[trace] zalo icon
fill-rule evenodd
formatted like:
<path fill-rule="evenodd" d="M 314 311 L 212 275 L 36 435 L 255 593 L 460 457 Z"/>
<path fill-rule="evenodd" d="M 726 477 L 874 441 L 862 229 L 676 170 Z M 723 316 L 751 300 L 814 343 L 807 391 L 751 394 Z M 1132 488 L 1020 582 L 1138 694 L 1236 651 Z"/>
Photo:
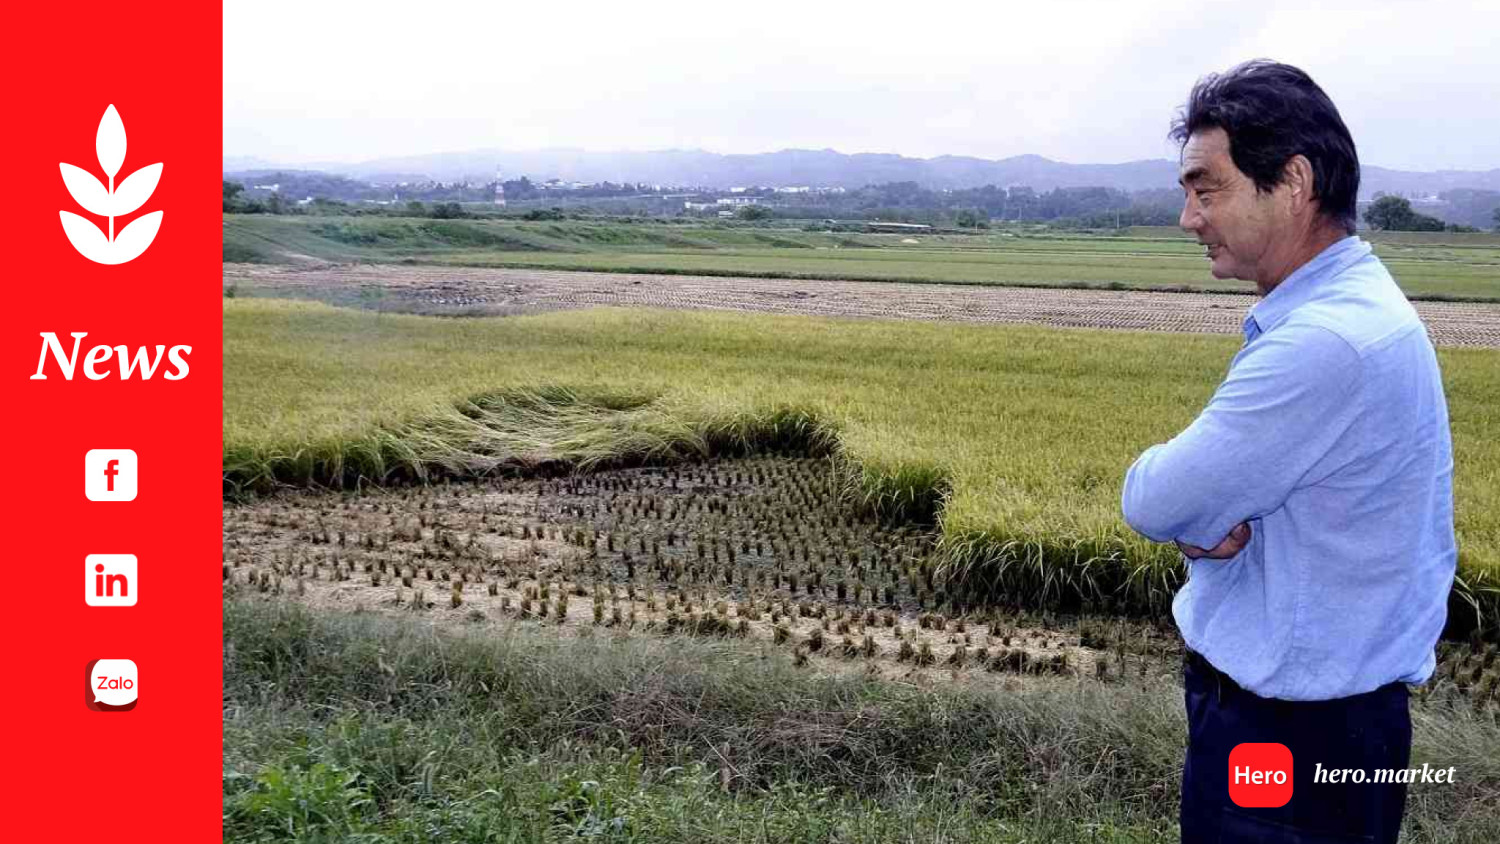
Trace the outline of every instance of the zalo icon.
<path fill-rule="evenodd" d="M 88 709 L 96 711 L 127 711 L 133 709 L 138 701 L 139 687 L 138 669 L 132 659 L 109 659 L 90 660 L 86 669 L 87 680 L 85 702 Z"/>

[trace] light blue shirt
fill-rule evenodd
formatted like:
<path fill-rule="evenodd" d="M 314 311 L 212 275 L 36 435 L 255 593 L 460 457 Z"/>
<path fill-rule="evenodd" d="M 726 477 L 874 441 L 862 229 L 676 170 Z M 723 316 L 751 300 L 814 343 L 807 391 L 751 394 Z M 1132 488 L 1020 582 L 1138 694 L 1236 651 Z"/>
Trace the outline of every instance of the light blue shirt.
<path fill-rule="evenodd" d="M 1189 427 L 1168 442 L 1147 448 L 1127 472 L 1122 498 L 1124 519 L 1147 538 L 1213 549 L 1240 522 L 1249 521 L 1254 536 L 1235 558 L 1188 560 L 1188 579 L 1173 600 L 1173 613 L 1187 645 L 1257 696 L 1317 701 L 1367 692 L 1395 680 L 1424 683 L 1435 669 L 1434 647 L 1444 625 L 1457 556 L 1453 519 L 1451 438 L 1436 353 L 1415 311 L 1366 242 L 1350 235 L 1296 270 L 1252 307 L 1244 323 L 1246 341 L 1208 405 Z"/>

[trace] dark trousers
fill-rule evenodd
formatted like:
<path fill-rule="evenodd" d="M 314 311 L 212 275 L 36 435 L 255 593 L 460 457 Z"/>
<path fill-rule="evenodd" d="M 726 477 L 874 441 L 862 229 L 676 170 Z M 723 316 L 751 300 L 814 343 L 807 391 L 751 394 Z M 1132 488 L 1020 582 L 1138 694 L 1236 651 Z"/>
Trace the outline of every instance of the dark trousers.
<path fill-rule="evenodd" d="M 1180 822 L 1182 844 L 1238 844 L 1242 842 L 1295 842 L 1301 844 L 1357 842 L 1396 843 L 1403 815 L 1407 788 L 1404 783 L 1373 783 L 1377 770 L 1409 767 L 1411 728 L 1406 684 L 1396 682 L 1367 693 L 1333 700 L 1303 702 L 1263 698 L 1246 691 L 1196 653 L 1189 651 L 1184 667 L 1185 700 L 1189 737 L 1183 776 Z M 1229 754 L 1240 743 L 1278 743 L 1286 746 L 1293 756 L 1292 800 L 1280 808 L 1240 808 L 1229 799 Z M 1314 783 L 1317 765 L 1325 769 L 1362 769 L 1367 782 Z"/>

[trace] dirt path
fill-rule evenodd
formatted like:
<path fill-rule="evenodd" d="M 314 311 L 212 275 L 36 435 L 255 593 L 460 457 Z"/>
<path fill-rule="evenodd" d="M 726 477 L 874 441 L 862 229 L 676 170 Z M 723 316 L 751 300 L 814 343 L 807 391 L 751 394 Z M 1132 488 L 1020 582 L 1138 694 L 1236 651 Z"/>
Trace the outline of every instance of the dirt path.
<path fill-rule="evenodd" d="M 224 264 L 223 282 L 260 295 L 288 295 L 395 310 L 434 313 L 513 314 L 601 306 L 629 306 L 835 316 L 1227 334 L 1238 334 L 1254 297 L 1230 294 L 1051 289 L 1017 287 L 584 272 L 520 269 L 377 265 L 279 266 Z M 1417 302 L 1415 306 L 1437 346 L 1500 348 L 1500 304 Z"/>

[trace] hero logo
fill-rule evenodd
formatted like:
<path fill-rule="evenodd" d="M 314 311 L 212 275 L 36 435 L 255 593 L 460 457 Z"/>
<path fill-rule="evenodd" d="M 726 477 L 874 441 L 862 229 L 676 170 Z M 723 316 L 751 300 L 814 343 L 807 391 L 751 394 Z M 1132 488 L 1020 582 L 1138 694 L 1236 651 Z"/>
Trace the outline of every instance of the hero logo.
<path fill-rule="evenodd" d="M 88 212 L 108 219 L 108 235 L 87 218 L 65 211 L 59 211 L 62 226 L 70 242 L 81 255 L 99 264 L 114 265 L 126 263 L 141 255 L 153 242 L 161 224 L 163 212 L 157 211 L 142 215 L 128 224 L 117 236 L 115 232 L 115 217 L 132 214 L 151 197 L 161 176 L 163 164 L 157 162 L 131 173 L 116 189 L 115 178 L 124 161 L 127 144 L 125 130 L 117 110 L 111 103 L 102 117 L 96 133 L 96 152 L 99 164 L 108 181 L 107 186 L 91 173 L 68 163 L 59 163 L 62 179 L 74 200 Z"/>
<path fill-rule="evenodd" d="M 119 376 L 121 380 L 129 380 L 139 371 L 141 380 L 150 380 L 162 365 L 164 353 L 168 363 L 162 377 L 169 381 L 183 380 L 190 373 L 186 357 L 193 350 L 189 345 L 155 346 L 154 356 L 144 347 L 137 348 L 133 354 L 128 346 L 95 345 L 83 357 L 83 375 L 90 380 L 102 380 L 111 376 L 111 368 L 100 369 L 113 357 L 118 357 Z M 47 380 L 46 370 L 49 350 L 65 380 L 72 381 L 78 362 L 81 339 L 87 336 L 87 332 L 70 332 L 73 340 L 71 353 L 66 353 L 54 332 L 40 332 L 42 343 L 36 371 L 29 380 Z"/>

